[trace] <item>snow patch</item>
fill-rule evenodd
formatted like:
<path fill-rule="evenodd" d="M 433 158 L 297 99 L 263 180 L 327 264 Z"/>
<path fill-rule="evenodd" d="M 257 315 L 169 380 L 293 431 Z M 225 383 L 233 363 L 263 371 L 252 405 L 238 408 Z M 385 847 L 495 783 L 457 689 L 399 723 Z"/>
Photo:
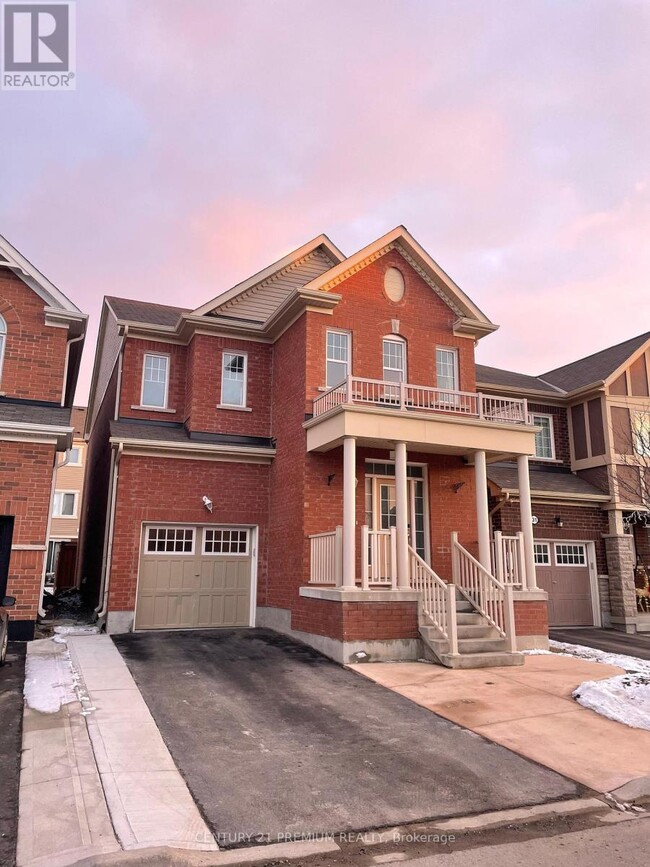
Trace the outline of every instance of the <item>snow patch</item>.
<path fill-rule="evenodd" d="M 24 695 L 27 705 L 32 709 L 43 713 L 50 714 L 58 712 L 62 705 L 74 702 L 76 698 L 72 665 L 68 651 L 55 654 L 28 654 L 26 660 L 26 674 L 24 686 Z"/>

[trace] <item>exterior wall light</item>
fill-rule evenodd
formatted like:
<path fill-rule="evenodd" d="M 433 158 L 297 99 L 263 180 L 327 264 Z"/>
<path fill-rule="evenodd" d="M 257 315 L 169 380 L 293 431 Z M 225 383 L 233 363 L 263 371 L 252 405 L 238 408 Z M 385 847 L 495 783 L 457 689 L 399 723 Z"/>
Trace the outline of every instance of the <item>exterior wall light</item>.
<path fill-rule="evenodd" d="M 558 528 L 562 528 L 563 526 L 563 520 L 560 515 L 556 515 L 555 518 L 555 523 Z"/>

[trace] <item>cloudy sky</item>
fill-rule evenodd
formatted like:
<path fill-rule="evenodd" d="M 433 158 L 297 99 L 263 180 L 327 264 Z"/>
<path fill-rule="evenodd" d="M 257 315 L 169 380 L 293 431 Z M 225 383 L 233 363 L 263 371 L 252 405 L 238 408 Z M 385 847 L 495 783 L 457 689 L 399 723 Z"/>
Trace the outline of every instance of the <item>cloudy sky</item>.
<path fill-rule="evenodd" d="M 323 231 L 348 255 L 401 222 L 502 329 L 480 343 L 478 358 L 484 363 L 537 373 L 650 329 L 650 0 L 229 0 L 81 0 L 77 4 L 77 90 L 73 93 L 0 93 L 0 232 L 92 317 L 78 400 L 85 401 L 102 295 L 113 294 L 194 307 Z"/>

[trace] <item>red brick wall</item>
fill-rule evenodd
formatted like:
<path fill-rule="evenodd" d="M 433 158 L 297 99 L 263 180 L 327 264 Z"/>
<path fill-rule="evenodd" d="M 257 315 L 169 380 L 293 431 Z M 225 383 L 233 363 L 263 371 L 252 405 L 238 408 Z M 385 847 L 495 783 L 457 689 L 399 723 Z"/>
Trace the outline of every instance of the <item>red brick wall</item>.
<path fill-rule="evenodd" d="M 650 569 L 650 527 L 645 527 L 638 524 L 633 528 L 637 559 L 648 569 Z"/>
<path fill-rule="evenodd" d="M 268 465 L 137 456 L 122 455 L 120 463 L 113 546 L 109 607 L 114 611 L 134 610 L 142 523 L 151 521 L 211 524 L 259 524 L 258 565 L 258 581 L 262 597 L 267 577 L 269 469 Z M 211 515 L 203 506 L 201 496 L 209 495 L 215 504 Z"/>
<path fill-rule="evenodd" d="M 553 421 L 555 452 L 555 457 L 557 461 L 561 461 L 564 466 L 571 467 L 571 462 L 569 441 L 567 409 L 564 407 L 529 402 L 528 407 L 530 413 L 536 413 L 553 416 Z M 543 460 L 537 461 L 532 457 L 529 463 L 541 465 L 550 463 Z"/>
<path fill-rule="evenodd" d="M 537 635 L 548 635 L 548 606 L 546 601 L 514 601 L 515 631 L 518 636 Z"/>
<path fill-rule="evenodd" d="M 399 333 L 407 342 L 407 376 L 409 383 L 436 386 L 436 345 L 459 349 L 460 390 L 475 392 L 474 341 L 453 336 L 453 324 L 458 317 L 411 267 L 397 251 L 393 250 L 336 286 L 332 291 L 343 296 L 331 317 L 307 312 L 307 397 L 310 401 L 319 395 L 318 388 L 325 386 L 326 330 L 331 327 L 352 330 L 352 374 L 377 379 L 383 379 L 382 337 L 392 334 L 392 320 L 399 320 Z M 399 268 L 405 280 L 405 293 L 402 301 L 393 304 L 383 292 L 384 273 L 390 267 Z"/>
<path fill-rule="evenodd" d="M 53 464 L 55 454 L 54 445 L 2 441 L 0 445 L 0 515 L 15 515 L 12 545 L 46 546 L 52 484 Z M 11 551 L 9 571 L 8 594 L 17 597 L 16 606 L 10 610 L 10 618 L 17 620 L 35 620 L 39 603 L 39 596 L 45 551 Z"/>
<path fill-rule="evenodd" d="M 342 641 L 407 639 L 419 637 L 417 602 L 340 603 L 335 601 L 307 598 L 299 599 L 292 616 L 292 628 L 300 631 L 327 636 Z"/>
<path fill-rule="evenodd" d="M 67 329 L 45 325 L 44 302 L 15 275 L 3 268 L 0 272 L 0 313 L 7 324 L 7 337 L 0 383 L 0 392 L 9 397 L 61 403 L 66 352 Z"/>
<path fill-rule="evenodd" d="M 194 335 L 188 349 L 188 374 L 187 381 L 188 395 L 186 415 L 189 430 L 260 436 L 270 436 L 270 395 L 272 360 L 272 348 L 269 344 L 204 335 Z M 247 352 L 247 406 L 252 412 L 216 408 L 220 401 L 223 351 Z"/>
<path fill-rule="evenodd" d="M 175 344 L 137 339 L 128 339 L 125 345 L 124 350 L 119 408 L 119 416 L 135 418 L 144 421 L 148 420 L 161 421 L 183 421 L 185 417 L 185 396 L 187 347 Z M 150 410 L 132 410 L 131 406 L 139 406 L 141 402 L 142 376 L 145 353 L 170 354 L 169 374 L 168 408 L 176 411 L 172 414 Z"/>

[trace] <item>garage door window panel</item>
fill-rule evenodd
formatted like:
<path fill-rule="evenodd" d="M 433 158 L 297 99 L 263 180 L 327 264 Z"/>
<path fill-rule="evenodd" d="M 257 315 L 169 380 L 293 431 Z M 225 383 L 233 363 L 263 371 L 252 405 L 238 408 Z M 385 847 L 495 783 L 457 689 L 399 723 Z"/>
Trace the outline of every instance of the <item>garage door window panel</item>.
<path fill-rule="evenodd" d="M 248 546 L 249 532 L 245 529 L 226 529 L 217 528 L 204 530 L 203 547 L 203 553 L 207 555 L 219 555 L 246 556 L 248 553 Z"/>
<path fill-rule="evenodd" d="M 547 566 L 551 564 L 550 553 L 550 547 L 548 543 L 534 543 L 534 552 L 535 564 L 541 566 Z"/>
<path fill-rule="evenodd" d="M 191 554 L 194 552 L 194 530 L 190 528 L 160 527 L 152 527 L 147 529 L 146 553 Z"/>
<path fill-rule="evenodd" d="M 572 544 L 556 544 L 555 549 L 556 566 L 587 566 L 585 545 Z"/>

